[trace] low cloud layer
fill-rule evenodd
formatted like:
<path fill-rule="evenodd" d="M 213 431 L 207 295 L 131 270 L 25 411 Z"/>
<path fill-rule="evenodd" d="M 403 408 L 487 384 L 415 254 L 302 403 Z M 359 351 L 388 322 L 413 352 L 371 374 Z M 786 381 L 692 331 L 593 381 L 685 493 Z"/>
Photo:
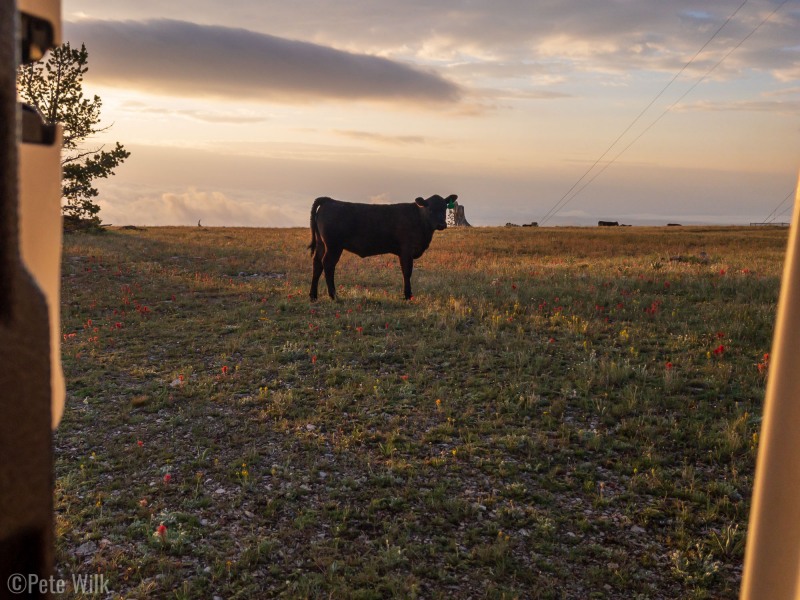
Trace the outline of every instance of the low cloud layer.
<path fill-rule="evenodd" d="M 332 99 L 394 101 L 409 103 L 452 103 L 459 100 L 461 93 L 458 87 L 432 71 L 419 69 L 400 62 L 376 56 L 346 52 L 322 45 L 286 39 L 243 29 L 198 24 L 173 20 L 118 21 L 83 20 L 65 24 L 65 37 L 73 44 L 86 43 L 91 59 L 90 76 L 94 82 L 164 94 L 253 100 L 304 101 Z"/>
<path fill-rule="evenodd" d="M 139 194 L 135 189 L 112 188 L 106 190 L 99 204 L 104 222 L 116 225 L 196 225 L 198 221 L 207 226 L 260 226 L 279 227 L 294 226 L 307 220 L 305 206 L 290 206 L 276 202 L 272 203 L 250 199 L 236 198 L 220 191 L 206 191 L 190 188 L 183 191 L 157 194 Z"/>

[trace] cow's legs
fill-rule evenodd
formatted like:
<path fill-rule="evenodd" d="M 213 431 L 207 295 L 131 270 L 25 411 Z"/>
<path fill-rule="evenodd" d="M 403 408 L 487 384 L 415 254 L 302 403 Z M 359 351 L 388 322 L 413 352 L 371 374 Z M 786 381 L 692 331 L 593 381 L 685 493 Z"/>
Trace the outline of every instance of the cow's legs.
<path fill-rule="evenodd" d="M 328 246 L 322 259 L 322 265 L 324 270 L 326 283 L 330 298 L 336 299 L 335 279 L 334 275 L 335 271 L 335 267 L 343 251 L 341 248 L 333 248 Z"/>
<path fill-rule="evenodd" d="M 413 257 L 409 256 L 400 256 L 400 261 L 404 282 L 404 296 L 406 300 L 410 300 L 412 296 L 411 285 L 410 281 L 413 269 Z"/>
<path fill-rule="evenodd" d="M 313 266 L 312 279 L 310 291 L 310 297 L 311 301 L 317 300 L 318 294 L 318 282 L 323 270 L 322 256 L 324 252 L 324 246 L 320 240 L 318 240 L 313 257 Z"/>

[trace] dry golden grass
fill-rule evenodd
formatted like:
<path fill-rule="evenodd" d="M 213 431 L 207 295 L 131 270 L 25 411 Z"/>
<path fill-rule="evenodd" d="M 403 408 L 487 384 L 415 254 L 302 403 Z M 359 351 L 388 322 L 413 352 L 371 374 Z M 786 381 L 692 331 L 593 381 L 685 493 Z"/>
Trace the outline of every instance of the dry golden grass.
<path fill-rule="evenodd" d="M 472 229 L 438 232 L 429 251 L 415 264 L 413 302 L 401 301 L 402 281 L 396 257 L 343 257 L 337 272 L 341 300 L 307 301 L 311 269 L 306 229 L 158 228 L 66 236 L 63 294 L 64 361 L 69 391 L 67 411 L 55 439 L 59 566 L 62 572 L 105 573 L 115 594 L 126 598 L 345 597 L 735 598 L 738 589 L 762 402 L 786 230 L 740 228 Z"/>

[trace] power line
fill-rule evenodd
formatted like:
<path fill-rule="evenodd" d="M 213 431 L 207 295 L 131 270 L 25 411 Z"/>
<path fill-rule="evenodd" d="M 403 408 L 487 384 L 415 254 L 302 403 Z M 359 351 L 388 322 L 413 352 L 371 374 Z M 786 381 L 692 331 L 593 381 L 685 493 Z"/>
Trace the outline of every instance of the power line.
<path fill-rule="evenodd" d="M 744 0 L 739 6 L 722 24 L 693 56 L 653 98 L 644 108 L 622 132 L 596 160 L 592 164 L 570 188 L 540 220 L 543 223 L 553 216 L 564 206 L 561 203 L 567 204 L 564 201 L 575 188 L 600 162 L 624 136 L 644 115 L 663 94 L 715 38 L 721 31 L 744 6 L 749 0 Z"/>
<path fill-rule="evenodd" d="M 765 18 L 741 40 L 724 54 L 720 60 L 709 69 L 691 86 L 676 100 L 671 104 L 654 120 L 614 157 L 609 161 L 582 186 L 563 203 L 562 207 L 572 200 L 578 195 L 610 166 L 615 162 L 642 137 L 701 83 L 735 51 L 775 14 L 789 0 L 783 0 L 783 2 Z"/>
<path fill-rule="evenodd" d="M 558 212 L 618 159 L 637 141 L 714 71 L 720 64 L 763 26 L 788 0 L 784 0 L 765 18 L 741 40 L 734 46 L 684 93 L 674 102 L 670 105 L 617 155 L 609 161 L 582 186 L 570 196 L 570 194 L 581 181 L 590 173 L 619 141 L 686 68 L 693 62 L 702 51 L 740 10 L 746 4 L 747 0 L 745 0 L 715 32 L 712 36 L 682 69 L 673 78 L 611 145 L 593 164 L 570 189 L 548 212 L 539 222 L 543 224 Z"/>
<path fill-rule="evenodd" d="M 776 218 L 782 216 L 787 213 L 792 209 L 794 208 L 794 205 L 793 204 L 784 209 L 780 214 L 776 216 Z"/>
<path fill-rule="evenodd" d="M 625 135 L 644 115 L 663 94 L 715 38 L 739 11 L 744 7 L 748 0 L 744 0 L 737 9 L 731 14 L 694 55 L 654 97 L 634 119 L 599 157 L 593 163 L 558 201 L 539 221 L 542 224 L 557 213 L 563 206 L 559 206 L 567 197 L 575 188 L 600 162 Z"/>
<path fill-rule="evenodd" d="M 787 195 L 772 211 L 763 221 L 763 222 L 767 223 L 775 220 L 778 216 L 782 216 L 787 210 L 793 206 L 790 206 L 783 212 L 777 215 L 776 213 L 783 205 L 787 200 L 795 194 L 794 189 L 787 194 Z"/>

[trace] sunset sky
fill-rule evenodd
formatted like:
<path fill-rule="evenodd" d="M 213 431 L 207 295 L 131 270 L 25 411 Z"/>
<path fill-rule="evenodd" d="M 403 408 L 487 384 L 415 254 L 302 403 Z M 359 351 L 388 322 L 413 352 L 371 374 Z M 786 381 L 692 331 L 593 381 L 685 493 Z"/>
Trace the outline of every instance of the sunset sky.
<path fill-rule="evenodd" d="M 100 184 L 101 217 L 105 223 L 211 225 L 306 226 L 312 199 L 323 195 L 359 202 L 408 202 L 419 196 L 458 194 L 473 226 L 542 221 L 579 179 L 708 41 L 712 40 L 599 163 L 621 156 L 547 221 L 547 225 L 588 224 L 607 219 L 636 224 L 745 223 L 764 220 L 777 206 L 778 221 L 789 221 L 791 205 L 800 159 L 800 0 L 693 0 L 533 0 L 405 2 L 361 0 L 279 2 L 232 0 L 155 1 L 63 0 L 64 36 L 73 46 L 85 42 L 90 56 L 84 91 L 103 98 L 103 124 L 114 125 L 92 142 L 121 142 L 133 154 L 114 177 Z M 574 188 L 579 189 L 599 171 L 594 170 Z"/>

